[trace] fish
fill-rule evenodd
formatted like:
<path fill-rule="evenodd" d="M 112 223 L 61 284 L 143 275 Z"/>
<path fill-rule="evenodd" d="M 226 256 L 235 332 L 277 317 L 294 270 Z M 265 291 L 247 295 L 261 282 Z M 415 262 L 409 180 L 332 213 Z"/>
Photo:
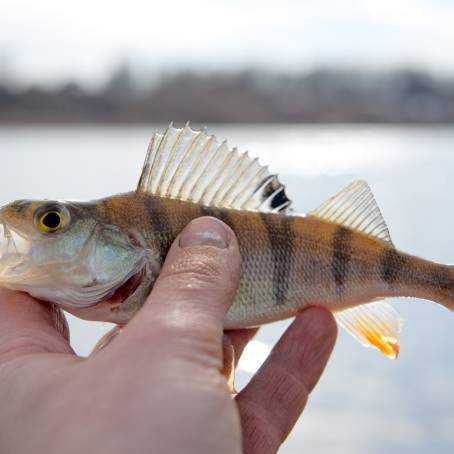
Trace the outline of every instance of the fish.
<path fill-rule="evenodd" d="M 399 251 L 392 242 L 389 231 L 370 188 L 365 181 L 355 181 L 308 214 L 294 213 L 284 185 L 277 176 L 255 159 L 202 130 L 193 130 L 188 124 L 179 129 L 172 124 L 163 132 L 152 135 L 137 190 L 92 201 L 18 200 L 0 207 L 0 286 L 28 293 L 32 296 L 55 305 L 80 318 L 126 325 L 143 305 L 152 289 L 172 242 L 189 222 L 201 216 L 214 216 L 229 225 L 236 234 L 242 259 L 239 285 L 235 299 L 225 318 L 225 329 L 253 327 L 292 317 L 307 306 L 322 306 L 332 311 L 339 325 L 363 345 L 377 349 L 390 358 L 398 358 L 402 318 L 386 298 L 395 297 L 411 297 L 433 301 L 453 311 L 454 307 L 454 267 L 436 263 Z"/>

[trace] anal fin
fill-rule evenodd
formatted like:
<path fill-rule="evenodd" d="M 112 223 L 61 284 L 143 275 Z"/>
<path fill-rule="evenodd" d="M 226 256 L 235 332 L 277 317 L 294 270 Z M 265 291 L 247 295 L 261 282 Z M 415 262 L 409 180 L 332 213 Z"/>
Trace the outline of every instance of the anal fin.
<path fill-rule="evenodd" d="M 399 342 L 399 337 L 402 326 L 402 319 L 394 308 L 389 304 L 382 301 L 370 303 L 354 307 L 335 313 L 335 317 L 338 323 L 351 335 L 364 346 L 376 348 L 389 358 L 394 359 L 398 357 L 400 347 Z"/>

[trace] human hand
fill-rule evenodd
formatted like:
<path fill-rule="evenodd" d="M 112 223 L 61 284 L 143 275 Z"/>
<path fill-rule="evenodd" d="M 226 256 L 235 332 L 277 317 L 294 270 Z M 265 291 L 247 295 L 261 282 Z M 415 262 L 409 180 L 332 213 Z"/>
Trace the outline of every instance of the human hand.
<path fill-rule="evenodd" d="M 173 244 L 161 273 L 147 302 L 136 317 L 105 347 L 86 358 L 76 356 L 69 345 L 64 323 L 56 310 L 23 294 L 0 289 L 0 451 L 4 454 L 46 454 L 91 452 L 99 454 L 140 453 L 230 454 L 235 453 L 275 453 L 297 420 L 330 355 L 336 336 L 336 327 L 331 313 L 319 308 L 308 308 L 298 315 L 252 380 L 233 400 L 228 392 L 222 371 L 223 319 L 237 289 L 240 261 L 237 243 L 232 231 L 220 222 L 209 218 L 203 218 L 192 222 Z M 238 356 L 255 331 L 240 330 L 226 333 Z"/>

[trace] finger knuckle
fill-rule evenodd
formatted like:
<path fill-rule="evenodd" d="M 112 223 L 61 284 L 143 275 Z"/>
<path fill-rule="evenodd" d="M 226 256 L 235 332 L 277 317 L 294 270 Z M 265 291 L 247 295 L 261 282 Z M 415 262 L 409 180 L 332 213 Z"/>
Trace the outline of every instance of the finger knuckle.
<path fill-rule="evenodd" d="M 204 251 L 185 251 L 171 264 L 170 268 L 164 277 L 173 279 L 180 278 L 184 280 L 187 285 L 196 287 L 210 285 L 221 285 L 227 281 L 229 283 L 233 270 L 229 268 L 228 259 L 222 251 L 218 252 L 202 250 Z"/>

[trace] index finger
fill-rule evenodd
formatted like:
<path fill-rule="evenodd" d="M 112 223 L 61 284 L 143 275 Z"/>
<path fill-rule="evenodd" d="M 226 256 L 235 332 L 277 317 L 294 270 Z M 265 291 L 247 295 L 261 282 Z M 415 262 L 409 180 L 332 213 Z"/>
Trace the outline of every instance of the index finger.
<path fill-rule="evenodd" d="M 269 357 L 250 382 L 239 394 L 236 400 L 239 408 L 243 430 L 243 449 L 246 454 L 258 453 L 262 454 L 275 453 L 294 425 L 304 408 L 310 393 L 319 379 L 325 367 L 335 343 L 337 328 L 332 315 L 324 309 L 312 307 L 299 314 L 273 349 Z"/>

